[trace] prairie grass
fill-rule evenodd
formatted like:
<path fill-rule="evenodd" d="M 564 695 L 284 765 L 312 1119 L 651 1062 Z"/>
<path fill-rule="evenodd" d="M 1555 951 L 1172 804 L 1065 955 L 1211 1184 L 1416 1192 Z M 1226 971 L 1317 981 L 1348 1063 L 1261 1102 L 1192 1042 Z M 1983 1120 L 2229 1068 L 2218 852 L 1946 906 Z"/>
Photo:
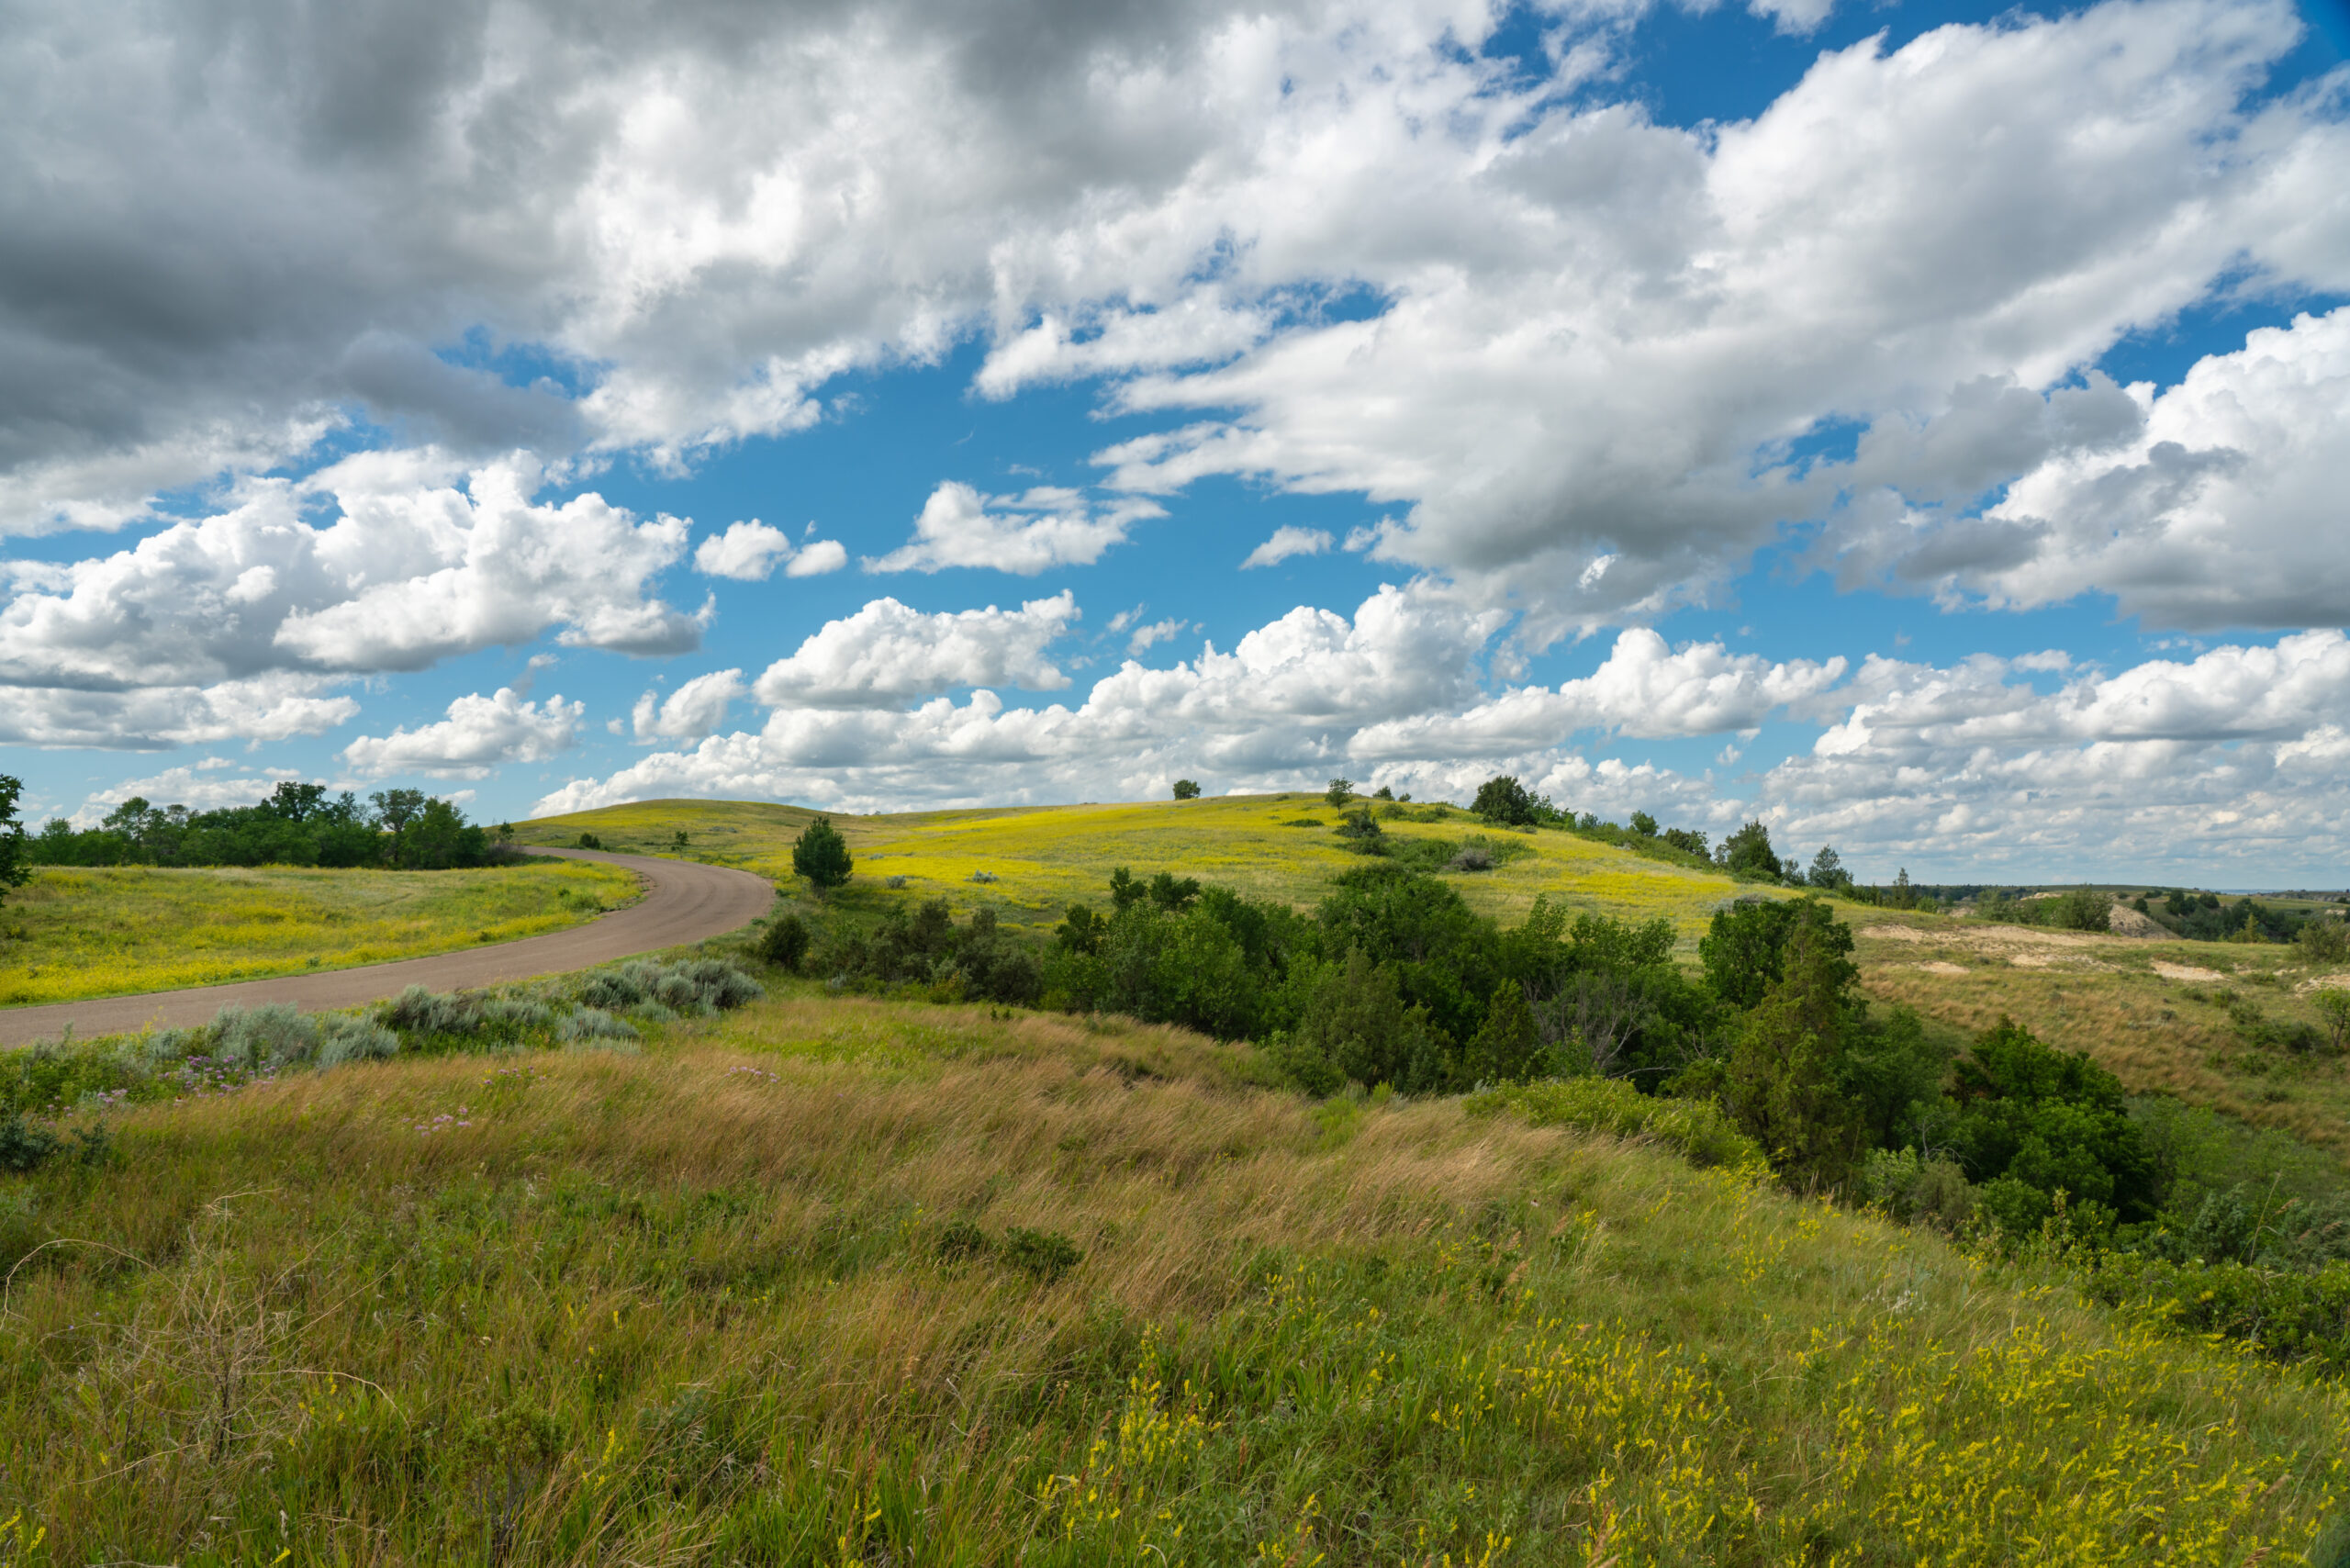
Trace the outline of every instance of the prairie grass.
<path fill-rule="evenodd" d="M 2154 941 L 1976 924 L 1930 916 L 1902 917 L 1857 909 L 1846 916 L 1857 929 L 1863 988 L 1873 999 L 1912 1006 L 1928 1019 L 1969 1036 L 2010 1015 L 2052 1045 L 2087 1052 L 2119 1076 L 2131 1092 L 2166 1094 L 2313 1144 L 2350 1162 L 2350 1061 L 2328 1050 L 2295 1051 L 2263 1046 L 2245 1030 L 2247 1019 L 2322 1025 L 2312 997 L 2324 972 L 2308 968 L 2295 947 Z"/>
<path fill-rule="evenodd" d="M 35 1003 L 219 983 L 299 971 L 373 963 L 561 930 L 635 898 L 638 881 L 624 870 L 592 863 L 534 859 L 506 868 L 422 872 L 281 868 L 196 869 L 143 868 L 42 868 L 0 904 L 0 1005 Z"/>
<path fill-rule="evenodd" d="M 1 1185 L 0 1559 L 25 1561 L 948 1563 L 2051 1563 L 2290 1562 L 2341 1504 L 2350 1394 L 2195 1343 L 2142 1335 L 2030 1278 L 1998 1276 L 1930 1238 L 1684 1163 L 1662 1149 L 1437 1101 L 1307 1102 L 1261 1087 L 1250 1051 L 1113 1022 L 797 995 L 670 1030 L 643 1055 L 444 1058 L 348 1067 L 119 1117 L 118 1170 L 57 1169 Z"/>
<path fill-rule="evenodd" d="M 856 856 L 856 876 L 835 899 L 850 910 L 883 907 L 889 900 L 946 897 L 959 909 L 993 906 L 1007 924 L 1051 924 L 1072 902 L 1104 903 L 1109 872 L 1123 864 L 1143 877 L 1162 869 L 1310 909 L 1337 873 L 1363 863 L 1336 834 L 1292 826 L 1302 814 L 1336 823 L 1319 795 L 1289 794 L 1158 802 L 996 809 L 832 818 Z M 1491 869 L 1448 877 L 1477 910 L 1514 924 L 1540 894 L 1578 910 L 1643 920 L 1664 915 L 1691 945 L 1718 904 L 1742 890 L 1726 876 L 1652 860 L 1556 830 L 1504 836 L 1529 851 Z M 790 846 L 813 813 L 796 807 L 673 799 L 520 823 L 517 835 L 526 844 L 568 844 L 590 831 L 609 847 L 671 854 L 676 831 L 689 833 L 688 855 L 759 871 L 791 888 Z M 1458 841 L 1491 831 L 1468 812 L 1449 809 L 1440 822 L 1421 822 L 1415 817 L 1382 820 L 1388 837 Z M 901 876 L 905 882 L 894 892 L 877 884 Z M 989 873 L 999 880 L 975 884 L 974 873 Z"/>

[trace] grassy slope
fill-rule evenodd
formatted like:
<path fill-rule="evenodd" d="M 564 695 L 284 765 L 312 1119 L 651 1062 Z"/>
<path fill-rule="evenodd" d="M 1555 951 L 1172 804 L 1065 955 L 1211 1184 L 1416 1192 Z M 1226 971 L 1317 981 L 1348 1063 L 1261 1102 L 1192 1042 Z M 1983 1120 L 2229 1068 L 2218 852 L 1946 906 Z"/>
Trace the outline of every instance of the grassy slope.
<path fill-rule="evenodd" d="M 636 897 L 636 878 L 604 865 L 536 860 L 503 868 L 424 872 L 276 868 L 203 869 L 43 868 L 0 904 L 0 1005 L 38 1003 L 219 983 L 319 968 L 343 968 L 526 936 L 573 925 Z"/>
<path fill-rule="evenodd" d="M 2318 1022 L 2312 999 L 2320 981 L 2350 981 L 2308 967 L 2296 947 L 2148 940 L 2065 933 L 1857 909 L 1851 911 L 1867 992 L 1885 1002 L 1907 1003 L 1956 1029 L 1973 1033 L 2011 1015 L 2053 1044 L 2090 1052 L 2136 1093 L 2166 1093 L 2285 1132 L 2350 1161 L 2350 1073 L 2338 1055 L 2300 1056 L 2250 1048 L 2231 1015 L 2230 1002 L 2250 1003 L 2273 1019 Z"/>
<path fill-rule="evenodd" d="M 1858 953 L 1871 996 L 1913 1006 L 1956 1036 L 1973 1036 L 2007 1013 L 2065 1048 L 2089 1050 L 2137 1093 L 2169 1092 L 2350 1157 L 2350 1079 L 2340 1058 L 2298 1058 L 2246 1049 L 2228 1014 L 2227 994 L 2251 999 L 2274 1018 L 2315 1020 L 2309 972 L 2292 949 L 2081 935 L 1840 904 L 1840 914 L 1863 934 Z M 1007 920 L 1050 924 L 1071 901 L 1102 904 L 1109 868 L 1167 869 L 1311 907 L 1334 874 L 1361 861 L 1338 847 L 1333 833 L 1277 825 L 1303 816 L 1336 822 L 1319 796 L 1297 795 L 1172 802 L 834 818 L 857 853 L 857 874 L 840 902 L 865 912 L 895 899 L 946 895 L 959 910 L 992 903 Z M 1490 872 L 1451 878 L 1474 907 L 1507 921 L 1518 918 L 1539 892 L 1577 908 L 1642 920 L 1663 914 L 1676 922 L 1686 957 L 1715 906 L 1752 888 L 1558 832 L 1521 837 L 1534 853 Z M 789 844 L 813 814 L 798 807 L 670 800 L 538 821 L 519 830 L 528 843 L 565 844 L 591 830 L 611 846 L 657 850 L 684 827 L 696 855 L 742 864 L 789 882 Z M 1480 827 L 1457 812 L 1446 823 L 1385 823 L 1389 834 L 1460 838 Z M 2232 972 L 2215 980 L 2166 978 L 2156 967 Z M 992 886 L 967 881 L 979 869 L 1003 879 Z M 881 880 L 905 875 L 905 891 L 890 893 Z"/>
<path fill-rule="evenodd" d="M 1762 1190 L 1610 1140 L 1467 1115 L 1459 1101 L 1314 1105 L 1253 1086 L 1252 1056 L 1170 1030 L 799 993 L 671 1033 L 644 1057 L 456 1058 L 344 1069 L 120 1118 L 125 1167 L 0 1183 L 0 1253 L 69 1236 L 17 1269 L 0 1329 L 1 1542 L 45 1532 L 50 1561 L 417 1562 L 1576 1563 L 2284 1563 L 2342 1502 L 2345 1390 L 2116 1327 L 2062 1292 L 1995 1277 L 1929 1238 Z M 1054 1283 L 995 1259 L 943 1259 L 938 1242 L 952 1221 L 1064 1233 L 1086 1256 Z"/>
<path fill-rule="evenodd" d="M 992 904 L 1005 920 L 1055 924 L 1072 901 L 1104 905 L 1109 872 L 1121 864 L 1144 876 L 1163 869 L 1309 907 L 1322 896 L 1331 877 L 1362 860 L 1338 846 L 1336 813 L 1316 795 L 1296 794 L 1160 802 L 834 817 L 857 858 L 851 900 L 878 897 L 883 878 L 906 877 L 905 897 L 947 896 L 959 908 Z M 1727 878 L 1650 859 L 1557 831 L 1511 836 L 1533 852 L 1489 871 L 1454 879 L 1480 911 L 1514 922 L 1543 892 L 1579 909 L 1643 918 L 1667 914 L 1692 941 L 1717 903 L 1738 890 Z M 568 845 L 583 831 L 596 833 L 609 847 L 664 851 L 680 828 L 691 835 L 689 853 L 790 880 L 790 846 L 813 813 L 789 806 L 677 800 L 642 803 L 524 823 L 516 831 L 525 844 Z M 1443 822 L 1383 821 L 1391 835 L 1459 839 L 1489 830 L 1457 810 Z M 992 885 L 969 882 L 977 870 L 1002 879 Z M 1316 819 L 1320 829 L 1281 825 L 1302 818 Z"/>

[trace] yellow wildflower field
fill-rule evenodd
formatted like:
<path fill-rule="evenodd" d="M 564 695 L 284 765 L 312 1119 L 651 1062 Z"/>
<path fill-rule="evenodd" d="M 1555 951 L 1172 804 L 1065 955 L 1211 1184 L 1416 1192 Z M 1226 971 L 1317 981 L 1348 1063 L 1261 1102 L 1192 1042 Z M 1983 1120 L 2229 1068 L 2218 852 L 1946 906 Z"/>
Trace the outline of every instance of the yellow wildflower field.
<path fill-rule="evenodd" d="M 1315 793 L 968 811 L 833 817 L 856 858 L 851 900 L 894 892 L 912 898 L 947 897 L 959 910 L 988 904 L 1009 922 L 1051 924 L 1073 902 L 1102 903 L 1110 871 L 1122 865 L 1142 877 L 1162 870 L 1234 888 L 1247 895 L 1311 907 L 1337 874 L 1363 862 L 1334 833 L 1339 813 Z M 1507 923 L 1520 918 L 1540 894 L 1572 908 L 1634 919 L 1668 917 L 1692 943 L 1718 905 L 1745 890 L 1727 876 L 1656 860 L 1553 829 L 1507 835 L 1453 808 L 1438 822 L 1416 821 L 1423 807 L 1381 821 L 1389 837 L 1460 840 L 1474 833 L 1516 841 L 1528 852 L 1486 871 L 1450 877 L 1472 905 Z M 591 833 L 609 849 L 677 854 L 676 834 L 687 834 L 686 855 L 758 871 L 791 886 L 790 846 L 817 812 L 766 803 L 666 800 L 543 819 L 517 825 L 520 842 L 562 846 Z"/>
<path fill-rule="evenodd" d="M 595 863 L 534 859 L 511 867 L 435 871 L 285 868 L 161 868 L 147 867 L 40 869 L 0 905 L 0 1005 L 32 1004 L 229 982 L 319 969 L 346 968 L 528 936 L 571 926 L 637 897 L 638 881 L 631 873 Z"/>

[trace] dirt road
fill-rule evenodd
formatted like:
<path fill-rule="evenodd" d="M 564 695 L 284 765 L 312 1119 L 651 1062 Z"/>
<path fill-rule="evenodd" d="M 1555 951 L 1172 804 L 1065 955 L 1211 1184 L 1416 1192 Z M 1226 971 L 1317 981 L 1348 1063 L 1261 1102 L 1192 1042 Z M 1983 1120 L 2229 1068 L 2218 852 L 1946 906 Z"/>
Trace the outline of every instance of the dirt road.
<path fill-rule="evenodd" d="M 767 912 L 775 897 L 771 883 L 751 873 L 688 861 L 568 849 L 536 849 L 532 853 L 602 862 L 638 872 L 649 885 L 638 902 L 570 929 L 524 939 L 395 962 L 188 989 L 0 1010 L 0 1046 L 19 1046 L 59 1036 L 68 1025 L 81 1037 L 135 1030 L 144 1025 L 182 1026 L 207 1022 L 220 1006 L 289 1001 L 308 1011 L 355 1006 L 391 996 L 413 983 L 442 991 L 486 985 L 581 969 L 624 957 L 681 945 L 737 930 Z"/>

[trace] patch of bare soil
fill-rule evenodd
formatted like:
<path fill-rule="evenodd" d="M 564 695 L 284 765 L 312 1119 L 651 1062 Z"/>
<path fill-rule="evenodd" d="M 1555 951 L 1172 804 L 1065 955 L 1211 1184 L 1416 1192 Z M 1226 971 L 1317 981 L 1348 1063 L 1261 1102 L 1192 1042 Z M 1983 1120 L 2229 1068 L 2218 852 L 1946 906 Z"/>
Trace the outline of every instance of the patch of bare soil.
<path fill-rule="evenodd" d="M 1916 969 L 1925 972 L 1947 976 L 1963 976 L 1970 971 L 1959 965 L 1943 961 L 1930 961 L 1914 965 Z"/>
<path fill-rule="evenodd" d="M 2173 963 L 2158 960 L 2152 965 L 2154 972 L 2165 979 L 2189 981 L 2219 981 L 2230 978 L 2218 971 L 2196 966 Z M 2350 976 L 2341 977 L 2345 983 L 2350 983 Z"/>

